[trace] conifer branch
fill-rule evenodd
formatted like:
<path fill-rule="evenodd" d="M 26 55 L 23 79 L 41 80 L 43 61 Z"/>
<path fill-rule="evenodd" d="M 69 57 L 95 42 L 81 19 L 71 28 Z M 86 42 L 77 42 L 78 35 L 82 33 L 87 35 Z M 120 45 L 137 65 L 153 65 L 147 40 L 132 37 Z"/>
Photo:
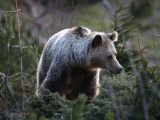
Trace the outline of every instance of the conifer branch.
<path fill-rule="evenodd" d="M 7 49 L 8 62 L 7 69 L 7 73 L 5 77 L 3 78 L 2 76 L 2 79 L 6 80 L 5 81 L 5 83 L 8 90 L 11 96 L 11 97 L 15 103 L 16 106 L 18 111 L 20 110 L 17 102 L 15 98 L 14 97 L 13 93 L 9 86 L 8 81 L 9 74 L 10 70 L 10 41 L 8 38 Z"/>

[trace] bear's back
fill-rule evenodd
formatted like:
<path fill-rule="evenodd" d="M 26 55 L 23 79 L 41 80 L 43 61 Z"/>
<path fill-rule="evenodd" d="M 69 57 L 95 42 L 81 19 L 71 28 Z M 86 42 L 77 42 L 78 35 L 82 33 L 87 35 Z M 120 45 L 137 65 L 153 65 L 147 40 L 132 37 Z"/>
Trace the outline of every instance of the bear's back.
<path fill-rule="evenodd" d="M 46 76 L 48 71 L 53 64 L 54 67 L 54 64 L 65 64 L 69 65 L 74 64 L 74 65 L 79 64 L 83 64 L 85 59 L 87 55 L 87 52 L 89 47 L 88 46 L 90 42 L 90 38 L 92 34 L 91 30 L 87 29 L 89 28 L 81 27 L 73 27 L 75 28 L 65 29 L 53 35 L 47 42 L 43 50 L 41 58 L 39 62 L 38 70 L 42 77 L 40 78 L 39 83 L 40 86 Z M 74 62 L 77 61 L 79 62 Z"/>
<path fill-rule="evenodd" d="M 90 30 L 88 28 L 82 27 L 73 27 L 75 28 L 67 29 L 63 30 L 59 32 L 52 36 L 46 44 L 44 48 L 43 54 L 49 61 L 46 63 L 50 63 L 54 58 L 58 56 L 59 57 L 67 57 L 64 59 L 69 59 L 69 55 L 70 53 L 75 51 L 76 54 L 77 52 L 77 56 L 84 50 L 88 48 L 88 46 L 91 34 L 92 34 Z"/>

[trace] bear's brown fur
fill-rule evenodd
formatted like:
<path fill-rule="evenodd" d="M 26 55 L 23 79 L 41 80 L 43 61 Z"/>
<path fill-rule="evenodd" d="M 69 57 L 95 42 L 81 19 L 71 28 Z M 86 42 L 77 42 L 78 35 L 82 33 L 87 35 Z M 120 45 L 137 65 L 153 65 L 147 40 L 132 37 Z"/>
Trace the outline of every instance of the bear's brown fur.
<path fill-rule="evenodd" d="M 102 68 L 112 73 L 117 74 L 122 71 L 122 67 L 119 63 L 116 58 L 116 50 L 114 46 L 113 42 L 117 40 L 118 35 L 117 32 L 109 33 L 108 34 L 101 32 L 93 32 L 87 28 L 83 27 L 79 27 L 77 28 L 66 29 L 59 32 L 52 36 L 46 44 L 42 53 L 41 59 L 40 59 L 37 72 L 37 95 L 41 94 L 39 90 L 38 91 L 39 86 L 49 89 L 52 92 L 58 92 L 62 96 L 70 100 L 73 100 L 78 97 L 79 94 L 86 94 L 88 97 L 90 99 L 99 94 L 99 73 Z"/>

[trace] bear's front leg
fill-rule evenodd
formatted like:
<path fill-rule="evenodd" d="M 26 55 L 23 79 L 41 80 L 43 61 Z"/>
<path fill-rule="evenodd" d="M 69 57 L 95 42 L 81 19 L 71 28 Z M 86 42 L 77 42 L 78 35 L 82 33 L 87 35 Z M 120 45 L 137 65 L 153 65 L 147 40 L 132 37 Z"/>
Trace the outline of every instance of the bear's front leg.
<path fill-rule="evenodd" d="M 77 97 L 81 94 L 86 94 L 84 95 L 88 96 L 88 100 L 91 100 L 93 97 L 98 95 L 99 91 L 99 70 L 87 70 L 79 68 L 75 68 L 71 70 L 70 74 L 70 78 L 69 82 L 71 86 L 71 87 L 72 88 L 68 87 L 70 91 L 68 92 L 67 93 L 66 98 L 70 100 L 75 100 L 73 99 L 79 98 Z"/>
<path fill-rule="evenodd" d="M 82 91 L 79 92 L 82 93 L 86 95 L 87 97 L 88 95 L 88 99 L 87 103 L 91 102 L 89 101 L 91 100 L 96 96 L 99 94 L 99 89 L 100 85 L 99 84 L 99 79 L 98 82 L 96 77 L 95 77 L 91 79 L 89 78 L 88 80 L 84 81 L 83 85 L 80 87 L 82 87 Z"/>
<path fill-rule="evenodd" d="M 65 97 L 65 93 L 64 95 L 65 91 L 64 92 L 66 84 L 67 83 L 68 69 L 63 68 L 65 69 L 61 70 L 60 72 L 57 68 L 58 67 L 54 68 L 52 67 L 47 73 L 47 75 L 45 79 L 41 85 L 42 89 L 43 88 L 49 89 L 52 93 L 53 91 L 53 93 L 58 92 L 60 95 Z"/>

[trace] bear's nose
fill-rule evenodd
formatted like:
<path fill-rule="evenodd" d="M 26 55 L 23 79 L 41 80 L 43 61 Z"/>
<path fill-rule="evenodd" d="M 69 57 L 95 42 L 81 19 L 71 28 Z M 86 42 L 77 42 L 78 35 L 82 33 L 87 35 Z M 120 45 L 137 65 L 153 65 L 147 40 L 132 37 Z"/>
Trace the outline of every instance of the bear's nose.
<path fill-rule="evenodd" d="M 124 67 L 120 67 L 119 70 L 119 72 L 122 72 L 123 68 Z"/>

